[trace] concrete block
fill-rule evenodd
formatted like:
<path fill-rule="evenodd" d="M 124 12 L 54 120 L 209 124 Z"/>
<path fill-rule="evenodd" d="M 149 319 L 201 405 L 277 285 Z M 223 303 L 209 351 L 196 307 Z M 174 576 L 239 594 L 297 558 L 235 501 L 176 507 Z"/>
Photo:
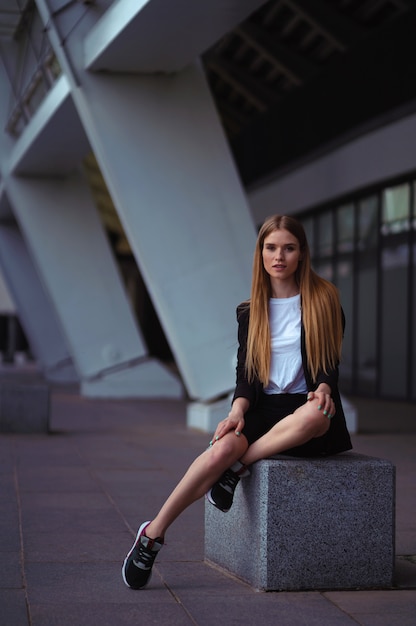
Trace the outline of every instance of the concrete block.
<path fill-rule="evenodd" d="M 333 457 L 308 459 L 279 456 L 252 464 L 250 476 L 241 480 L 236 490 L 233 506 L 228 513 L 222 513 L 207 501 L 205 507 L 205 559 L 244 580 L 256 589 L 268 591 L 284 590 L 389 588 L 392 584 L 395 550 L 395 467 L 390 461 L 348 452 Z"/>
<path fill-rule="evenodd" d="M 21 383 L 8 381 L 6 382 L 0 382 L 0 432 L 17 433 L 44 433 L 49 431 L 49 386 L 41 382 L 31 383 Z"/>

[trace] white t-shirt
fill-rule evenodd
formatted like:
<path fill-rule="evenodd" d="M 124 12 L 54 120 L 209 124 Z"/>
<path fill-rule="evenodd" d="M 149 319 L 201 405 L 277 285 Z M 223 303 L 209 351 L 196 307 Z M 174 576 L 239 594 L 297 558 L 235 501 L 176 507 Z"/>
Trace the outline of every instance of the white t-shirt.
<path fill-rule="evenodd" d="M 269 384 L 264 390 L 265 394 L 299 393 L 308 393 L 302 365 L 301 348 L 301 317 L 300 294 L 289 298 L 271 298 L 269 302 L 269 314 L 271 333 L 271 363 Z"/>

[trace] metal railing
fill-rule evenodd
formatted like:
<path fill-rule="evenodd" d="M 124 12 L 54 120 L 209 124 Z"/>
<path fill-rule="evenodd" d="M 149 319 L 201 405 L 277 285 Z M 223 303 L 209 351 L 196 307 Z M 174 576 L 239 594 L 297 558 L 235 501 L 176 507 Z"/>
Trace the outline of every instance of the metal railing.
<path fill-rule="evenodd" d="M 3 53 L 0 40 L 0 52 L 2 61 L 12 89 L 12 106 L 5 128 L 6 132 L 15 137 L 19 136 L 60 74 L 61 68 L 46 35 L 40 51 L 31 43 L 33 17 L 36 11 L 36 5 L 34 0 L 2 0 L 0 11 L 0 38 L 4 40 L 13 40 L 17 42 L 24 37 L 32 51 L 32 64 L 33 62 L 33 53 L 36 49 L 34 68 L 31 78 L 22 85 L 19 84 L 19 76 L 12 71 L 8 66 L 7 54 Z"/>

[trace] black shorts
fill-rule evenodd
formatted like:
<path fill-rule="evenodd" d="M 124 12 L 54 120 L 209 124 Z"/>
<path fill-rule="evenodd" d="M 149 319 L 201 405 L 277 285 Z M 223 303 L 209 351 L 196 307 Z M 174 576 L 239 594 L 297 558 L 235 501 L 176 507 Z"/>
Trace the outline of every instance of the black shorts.
<path fill-rule="evenodd" d="M 307 401 L 307 394 L 276 394 L 268 395 L 263 393 L 256 407 L 245 414 L 245 425 L 242 431 L 250 445 L 255 441 L 265 434 L 277 423 L 282 419 L 293 412 Z M 322 456 L 325 455 L 325 436 L 314 438 L 302 445 L 281 452 L 281 454 L 300 457 Z"/>

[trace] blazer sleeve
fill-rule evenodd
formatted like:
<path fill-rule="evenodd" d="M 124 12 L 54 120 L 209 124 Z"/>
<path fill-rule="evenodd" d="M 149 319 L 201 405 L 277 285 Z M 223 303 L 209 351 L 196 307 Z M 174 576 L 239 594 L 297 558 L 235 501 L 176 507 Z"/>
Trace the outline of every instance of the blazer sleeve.
<path fill-rule="evenodd" d="M 245 362 L 246 361 L 247 343 L 249 316 L 249 303 L 243 303 L 237 307 L 238 335 L 238 348 L 237 355 L 236 378 L 236 385 L 233 397 L 233 401 L 239 397 L 243 397 L 249 400 L 250 408 L 254 406 L 257 400 L 259 383 L 257 382 L 250 383 L 247 378 Z"/>

